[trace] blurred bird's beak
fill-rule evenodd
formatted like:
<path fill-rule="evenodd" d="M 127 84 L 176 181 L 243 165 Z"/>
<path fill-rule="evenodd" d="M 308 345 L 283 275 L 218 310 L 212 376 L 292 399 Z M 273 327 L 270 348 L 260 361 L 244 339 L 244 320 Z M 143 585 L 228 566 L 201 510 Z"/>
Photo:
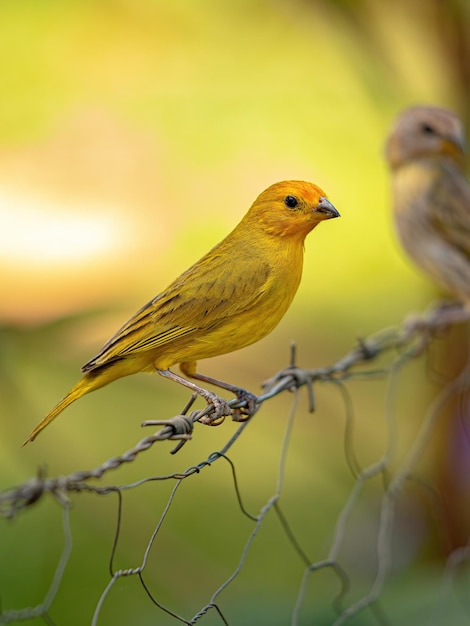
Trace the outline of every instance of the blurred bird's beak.
<path fill-rule="evenodd" d="M 465 153 L 467 148 L 466 144 L 465 137 L 455 136 L 447 136 L 443 138 L 444 140 L 444 144 L 443 148 L 445 152 L 455 153 L 455 148 L 457 148 L 457 151 L 463 154 Z"/>
<path fill-rule="evenodd" d="M 315 212 L 321 213 L 325 215 L 325 219 L 329 219 L 333 218 L 340 217 L 340 214 L 334 206 L 329 200 L 324 197 L 320 197 L 319 201 L 315 210 Z"/>

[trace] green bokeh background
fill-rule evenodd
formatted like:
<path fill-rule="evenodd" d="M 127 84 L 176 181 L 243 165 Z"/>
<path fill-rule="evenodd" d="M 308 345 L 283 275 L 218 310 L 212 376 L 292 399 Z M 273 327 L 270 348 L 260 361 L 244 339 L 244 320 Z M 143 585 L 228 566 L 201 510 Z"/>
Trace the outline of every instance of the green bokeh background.
<path fill-rule="evenodd" d="M 257 345 L 203 364 L 203 371 L 257 391 L 261 382 L 288 363 L 290 340 L 297 341 L 299 365 L 313 367 L 329 364 L 351 348 L 356 338 L 402 320 L 411 310 L 422 309 L 433 297 L 433 286 L 408 263 L 396 242 L 392 227 L 387 173 L 381 152 L 394 115 L 403 107 L 419 102 L 446 105 L 468 119 L 468 88 L 466 73 L 469 7 L 465 1 L 279 1 L 44 0 L 0 1 L 0 163 L 4 165 L 27 153 L 29 167 L 24 174 L 24 188 L 33 189 L 33 164 L 44 162 L 58 137 L 67 149 L 67 128 L 77 128 L 59 171 L 46 170 L 50 188 L 65 170 L 78 173 L 71 194 L 82 184 L 111 202 L 122 196 L 130 211 L 152 211 L 150 231 L 126 261 L 126 271 L 109 277 L 110 286 L 65 317 L 36 321 L 34 298 L 28 303 L 31 321 L 5 316 L 0 331 L 0 487 L 5 489 L 34 475 L 41 464 L 53 476 L 92 467 L 127 449 L 145 435 L 138 426 L 143 419 L 177 415 L 188 395 L 180 388 L 156 377 L 139 376 L 118 382 L 76 403 L 30 447 L 18 448 L 33 426 L 79 377 L 79 369 L 126 318 L 228 232 L 260 191 L 278 179 L 304 179 L 319 183 L 342 214 L 341 219 L 323 225 L 307 239 L 303 282 L 291 310 L 273 334 Z M 253 524 L 240 513 L 227 464 L 221 461 L 181 485 L 146 569 L 146 581 L 158 600 L 189 619 L 235 568 Z M 302 393 L 289 452 L 282 506 L 312 562 L 326 557 L 336 521 L 353 484 L 343 453 L 344 404 L 332 387 L 320 387 L 313 416 Z M 277 519 L 270 515 L 238 579 L 224 593 L 220 602 L 231 624 L 288 624 L 304 567 L 288 543 Z M 0 528 L 0 594 L 3 609 L 20 609 L 43 601 L 63 544 L 60 506 L 49 498 Z M 54 623 L 72 626 L 88 623 L 108 578 L 108 563 L 116 520 L 116 498 L 78 495 L 72 497 L 73 554 L 51 613 Z M 255 515 L 275 490 L 282 440 L 292 398 L 283 396 L 262 409 L 231 452 L 246 507 Z M 429 614 L 442 567 L 435 559 L 413 566 L 411 547 L 383 597 L 396 622 L 418 624 Z M 123 526 L 115 567 L 136 567 L 174 484 L 152 483 L 125 494 Z M 201 461 L 225 443 L 237 425 L 227 422 L 217 429 L 198 427 L 193 440 L 173 457 L 166 442 L 108 478 L 107 485 L 182 470 Z M 152 604 L 136 578 L 121 580 L 107 600 L 98 624 L 175 624 Z M 384 447 L 383 384 L 353 385 L 362 464 L 373 461 Z M 365 589 L 374 567 L 371 515 L 356 519 L 345 560 L 362 564 L 355 571 L 355 594 Z M 331 602 L 339 586 L 330 570 L 312 578 L 301 624 L 331 624 L 334 618 Z M 111 156 L 130 136 L 140 138 L 131 144 L 136 162 L 118 166 Z M 2 299 L 26 298 L 30 286 L 26 280 L 15 293 L 2 289 Z M 72 275 L 73 289 L 87 295 L 87 279 Z M 351 624 L 377 624 L 371 613 L 364 613 Z M 419 368 L 403 384 L 405 388 L 422 382 Z M 449 614 L 447 623 L 461 624 L 460 608 Z M 0 266 L 0 285 L 11 269 L 7 262 Z M 370 509 L 378 506 L 377 494 L 371 486 Z M 200 623 L 221 624 L 213 613 Z M 76 120 L 93 119 L 82 127 Z"/>

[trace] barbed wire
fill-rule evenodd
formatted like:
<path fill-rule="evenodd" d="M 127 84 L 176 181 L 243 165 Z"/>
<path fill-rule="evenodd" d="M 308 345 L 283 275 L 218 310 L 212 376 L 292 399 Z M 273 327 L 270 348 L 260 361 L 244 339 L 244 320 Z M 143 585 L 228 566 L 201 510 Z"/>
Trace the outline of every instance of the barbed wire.
<path fill-rule="evenodd" d="M 363 468 L 357 458 L 353 441 L 354 405 L 346 385 L 350 380 L 384 378 L 388 381 L 387 395 L 393 400 L 397 376 L 406 363 L 422 355 L 433 340 L 454 325 L 470 320 L 470 313 L 460 304 L 432 307 L 422 315 L 410 315 L 399 326 L 382 330 L 364 339 L 359 339 L 353 349 L 330 366 L 311 369 L 299 368 L 296 364 L 296 348 L 291 346 L 291 364 L 264 383 L 262 395 L 255 397 L 255 409 L 247 420 L 243 414 L 244 400 L 234 399 L 229 402 L 233 420 L 241 423 L 222 448 L 197 464 L 180 472 L 149 476 L 124 484 L 94 484 L 149 450 L 158 442 L 168 440 L 177 442 L 173 455 L 194 437 L 198 422 L 210 420 L 215 416 L 212 407 L 191 411 L 196 396 L 191 398 L 180 414 L 169 419 L 146 421 L 141 425 L 161 427 L 155 433 L 142 439 L 130 449 L 107 460 L 93 469 L 77 471 L 66 476 L 48 477 L 41 466 L 35 477 L 0 494 L 0 517 L 11 519 L 32 508 L 47 495 L 51 495 L 62 506 L 64 543 L 49 589 L 42 603 L 34 607 L 0 612 L 0 625 L 40 617 L 48 624 L 55 624 L 50 615 L 50 609 L 58 593 L 72 550 L 72 534 L 70 524 L 70 498 L 73 493 L 117 494 L 118 506 L 116 529 L 110 557 L 110 578 L 97 603 L 91 624 L 98 626 L 105 602 L 119 579 L 136 576 L 152 603 L 176 622 L 195 625 L 213 611 L 222 624 L 231 624 L 217 600 L 242 572 L 253 543 L 270 512 L 276 516 L 291 547 L 303 565 L 304 571 L 292 611 L 291 624 L 297 626 L 301 624 L 310 578 L 321 570 L 330 569 L 338 582 L 338 591 L 332 603 L 336 616 L 332 622 L 336 626 L 346 623 L 368 608 L 377 624 L 390 624 L 380 601 L 391 568 L 392 542 L 397 501 L 407 481 L 421 482 L 414 473 L 444 408 L 454 398 L 467 390 L 470 378 L 469 366 L 444 387 L 428 408 L 417 435 L 398 468 L 392 471 L 391 461 L 396 443 L 395 418 L 391 401 L 385 401 L 386 445 L 381 457 Z M 157 599 L 144 578 L 152 549 L 182 482 L 221 462 L 228 463 L 239 509 L 254 525 L 246 540 L 237 565 L 229 576 L 215 590 L 207 603 L 190 619 L 183 617 Z M 281 505 L 286 472 L 286 462 L 301 387 L 307 388 L 309 411 L 315 411 L 315 389 L 318 384 L 333 384 L 340 392 L 345 412 L 344 445 L 345 455 L 354 483 L 345 504 L 337 517 L 331 545 L 326 558 L 316 561 L 311 559 L 296 536 Z M 232 447 L 245 431 L 262 405 L 285 392 L 294 393 L 279 458 L 276 489 L 255 516 L 246 509 L 238 483 L 235 465 L 229 456 Z M 354 601 L 346 602 L 351 586 L 351 576 L 341 563 L 340 554 L 344 546 L 348 524 L 367 484 L 381 475 L 383 486 L 378 523 L 375 575 L 368 591 Z M 163 511 L 152 532 L 140 563 L 133 568 L 115 569 L 113 565 L 121 531 L 123 493 L 144 484 L 170 480 L 175 482 Z M 438 612 L 443 610 L 459 566 L 470 560 L 470 547 L 464 546 L 451 554 L 444 572 L 436 612 L 430 622 L 434 626 Z M 429 485 L 421 483 L 422 487 L 438 497 Z"/>

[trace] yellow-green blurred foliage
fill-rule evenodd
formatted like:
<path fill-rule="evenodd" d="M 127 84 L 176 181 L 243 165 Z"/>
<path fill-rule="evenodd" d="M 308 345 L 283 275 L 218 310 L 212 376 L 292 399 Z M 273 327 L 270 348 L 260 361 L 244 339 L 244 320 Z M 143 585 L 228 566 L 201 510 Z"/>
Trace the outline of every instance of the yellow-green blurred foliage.
<path fill-rule="evenodd" d="M 30 430 L 79 377 L 79 368 L 130 315 L 218 241 L 238 222 L 260 190 L 281 179 L 306 179 L 321 185 L 341 213 L 341 219 L 323 225 L 307 238 L 303 282 L 293 306 L 277 330 L 260 344 L 202 365 L 200 370 L 257 391 L 261 381 L 288 363 L 289 341 L 297 340 L 301 366 L 324 366 L 345 353 L 358 337 L 400 320 L 411 310 L 422 308 L 433 296 L 432 286 L 405 259 L 392 230 L 387 172 L 382 157 L 383 142 L 395 112 L 412 103 L 439 103 L 465 115 L 462 78 L 452 34 L 465 26 L 466 2 L 399 0 L 345 2 L 219 0 L 1 0 L 0 5 L 0 337 L 0 446 L 1 488 L 6 488 L 35 474 L 38 464 L 46 464 L 51 476 L 91 467 L 128 448 L 142 436 L 141 420 L 176 415 L 188 397 L 184 390 L 155 376 L 122 380 L 72 405 L 32 446 L 18 448 Z M 165 602 L 177 604 L 179 613 L 194 613 L 235 567 L 251 525 L 238 511 L 228 466 L 221 464 L 182 487 L 159 546 L 159 558 L 147 575 Z M 308 543 L 312 559 L 322 558 L 352 483 L 343 454 L 344 405 L 331 387 L 318 392 L 317 412 L 309 416 L 303 399 L 290 451 L 285 503 L 298 533 Z M 4 608 L 19 608 L 42 600 L 61 546 L 60 515 L 50 501 L 0 529 L 0 593 Z M 89 624 L 90 614 L 107 579 L 107 562 L 115 520 L 115 501 L 78 496 L 71 515 L 75 549 L 54 613 L 61 624 Z M 276 523 L 270 521 L 251 558 L 249 570 L 234 586 L 227 602 L 243 617 L 276 600 L 269 624 L 285 624 L 298 589 L 301 571 Z M 291 398 L 284 398 L 263 409 L 232 452 L 247 507 L 255 513 L 274 491 L 281 441 Z M 121 472 L 115 482 L 186 469 L 223 444 L 236 427 L 228 421 L 218 429 L 197 427 L 195 439 L 173 458 L 165 443 Z M 171 484 L 126 494 L 124 547 L 116 567 L 136 565 L 164 505 Z M 363 464 L 377 458 L 386 436 L 383 425 L 371 430 L 383 410 L 382 390 L 366 382 L 358 388 L 358 428 Z M 154 608 L 135 579 L 103 616 L 103 623 L 156 623 Z M 337 582 L 326 573 L 323 582 L 331 596 Z M 82 609 L 70 610 L 79 586 Z"/>

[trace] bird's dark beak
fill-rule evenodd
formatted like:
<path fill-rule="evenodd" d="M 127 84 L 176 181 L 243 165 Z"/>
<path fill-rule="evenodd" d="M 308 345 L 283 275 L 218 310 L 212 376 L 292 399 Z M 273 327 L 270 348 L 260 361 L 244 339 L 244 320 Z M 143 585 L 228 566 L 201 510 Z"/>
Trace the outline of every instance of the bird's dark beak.
<path fill-rule="evenodd" d="M 325 215 L 325 219 L 329 219 L 333 218 L 340 217 L 340 214 L 334 206 L 329 200 L 324 197 L 320 197 L 319 201 L 315 210 L 316 212 L 321 213 Z"/>

